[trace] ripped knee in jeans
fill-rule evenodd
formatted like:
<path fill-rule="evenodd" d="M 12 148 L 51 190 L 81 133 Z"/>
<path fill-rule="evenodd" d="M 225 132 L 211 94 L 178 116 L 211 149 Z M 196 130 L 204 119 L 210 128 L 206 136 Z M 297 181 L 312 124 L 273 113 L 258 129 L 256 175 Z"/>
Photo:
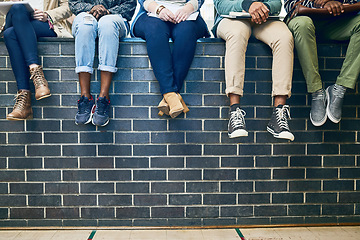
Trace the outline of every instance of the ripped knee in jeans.
<path fill-rule="evenodd" d="M 89 15 L 85 16 L 84 15 L 83 21 L 84 19 L 84 24 L 91 25 L 93 24 L 94 18 L 91 16 L 87 16 Z"/>

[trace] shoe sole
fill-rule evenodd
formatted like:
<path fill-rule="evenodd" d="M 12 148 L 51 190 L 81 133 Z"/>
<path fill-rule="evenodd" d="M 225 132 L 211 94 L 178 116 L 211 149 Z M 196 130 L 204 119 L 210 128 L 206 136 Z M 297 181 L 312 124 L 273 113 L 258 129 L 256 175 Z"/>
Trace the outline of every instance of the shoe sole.
<path fill-rule="evenodd" d="M 175 118 L 182 113 L 184 109 L 182 109 L 177 111 L 171 112 L 170 113 L 171 118 Z"/>
<path fill-rule="evenodd" d="M 228 133 L 229 138 L 245 137 L 248 136 L 248 132 L 247 131 L 243 129 L 238 129 L 240 130 L 235 130 L 234 132 L 230 134 Z"/>
<path fill-rule="evenodd" d="M 326 122 L 327 118 L 327 110 L 325 116 L 320 122 L 316 122 L 312 119 L 311 114 L 310 112 L 310 118 L 311 122 L 313 125 L 319 127 L 317 126 L 321 126 Z"/>
<path fill-rule="evenodd" d="M 12 121 L 16 121 L 29 120 L 33 119 L 33 116 L 28 116 L 30 117 L 24 118 L 26 119 L 20 118 L 7 117 L 6 119 Z"/>
<path fill-rule="evenodd" d="M 50 97 L 52 95 L 50 94 L 42 96 L 35 100 L 39 100 Z"/>
<path fill-rule="evenodd" d="M 98 125 L 94 123 L 93 119 L 92 118 L 92 123 L 93 125 L 102 127 L 106 126 L 109 122 L 109 120 L 108 120 L 102 125 Z"/>
<path fill-rule="evenodd" d="M 275 138 L 284 139 L 292 141 L 294 140 L 294 135 L 291 133 L 287 131 L 286 131 L 279 133 L 275 133 L 271 128 L 267 127 L 267 131 L 272 134 Z"/>
<path fill-rule="evenodd" d="M 327 87 L 326 91 L 327 103 L 326 112 L 329 119 L 334 123 L 339 123 L 341 119 L 342 118 L 338 119 L 337 119 L 331 114 L 330 109 L 330 97 L 329 92 Z"/>
<path fill-rule="evenodd" d="M 77 123 L 75 120 L 75 124 L 78 125 L 85 125 L 91 122 L 92 122 L 93 113 L 94 113 L 96 105 L 95 107 L 95 104 L 94 104 L 90 113 L 90 116 L 88 120 L 84 123 Z"/>

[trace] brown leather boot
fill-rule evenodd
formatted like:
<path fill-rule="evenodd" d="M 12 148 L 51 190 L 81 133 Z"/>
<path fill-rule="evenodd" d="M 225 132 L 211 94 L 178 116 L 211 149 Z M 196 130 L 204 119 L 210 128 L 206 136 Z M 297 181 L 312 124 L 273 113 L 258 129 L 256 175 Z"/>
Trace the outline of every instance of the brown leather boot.
<path fill-rule="evenodd" d="M 33 112 L 31 106 L 31 92 L 26 90 L 19 90 L 17 94 L 15 99 L 16 101 L 12 112 L 7 115 L 7 120 L 19 120 L 32 119 L 33 117 Z"/>
<path fill-rule="evenodd" d="M 35 67 L 30 68 L 31 80 L 32 78 L 35 88 L 35 99 L 38 100 L 51 96 L 49 86 L 48 88 L 48 83 L 45 78 L 44 75 L 43 71 L 41 66 L 38 65 Z"/>
<path fill-rule="evenodd" d="M 169 106 L 170 112 L 169 110 L 169 115 L 173 118 L 177 117 L 184 109 L 184 108 L 176 92 L 170 92 L 163 95 L 165 100 Z"/>

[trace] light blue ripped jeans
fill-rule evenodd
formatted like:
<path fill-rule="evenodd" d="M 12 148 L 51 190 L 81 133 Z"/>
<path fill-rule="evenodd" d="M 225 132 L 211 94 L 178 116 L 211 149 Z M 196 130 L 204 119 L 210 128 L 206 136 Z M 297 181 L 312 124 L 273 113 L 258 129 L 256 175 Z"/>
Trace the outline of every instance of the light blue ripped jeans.
<path fill-rule="evenodd" d="M 103 16 L 97 21 L 92 15 L 85 12 L 78 14 L 74 20 L 72 29 L 72 33 L 75 38 L 75 49 L 76 73 L 85 72 L 92 74 L 93 72 L 93 65 L 95 53 L 95 40 L 98 36 L 98 48 L 99 62 L 98 69 L 101 71 L 105 71 L 114 73 L 117 71 L 116 64 L 118 53 L 119 43 L 119 39 L 125 37 L 128 32 L 128 28 L 126 20 L 119 14 L 112 14 Z"/>

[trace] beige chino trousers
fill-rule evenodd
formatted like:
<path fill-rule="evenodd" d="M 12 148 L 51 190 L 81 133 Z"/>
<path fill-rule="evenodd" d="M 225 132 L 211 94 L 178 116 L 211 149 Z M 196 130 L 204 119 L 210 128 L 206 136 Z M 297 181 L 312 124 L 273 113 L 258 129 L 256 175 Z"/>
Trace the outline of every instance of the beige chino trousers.
<path fill-rule="evenodd" d="M 259 40 L 267 44 L 272 50 L 273 55 L 272 70 L 272 96 L 285 95 L 289 97 L 291 96 L 292 77 L 293 72 L 294 42 L 292 34 L 283 22 L 275 20 L 269 20 L 266 22 L 259 25 L 254 23 L 247 19 L 241 20 L 225 19 L 220 20 L 217 30 L 217 35 L 221 38 L 226 41 L 225 66 L 226 92 L 227 97 L 231 93 L 243 96 L 243 91 L 245 71 L 245 53 L 247 48 L 248 40 L 253 29 L 253 35 Z"/>

